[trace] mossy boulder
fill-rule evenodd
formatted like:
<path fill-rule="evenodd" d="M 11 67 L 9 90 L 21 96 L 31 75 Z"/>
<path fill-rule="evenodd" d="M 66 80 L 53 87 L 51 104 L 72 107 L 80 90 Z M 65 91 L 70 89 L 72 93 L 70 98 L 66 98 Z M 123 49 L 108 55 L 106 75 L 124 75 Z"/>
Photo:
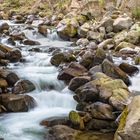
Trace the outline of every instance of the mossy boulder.
<path fill-rule="evenodd" d="M 84 127 L 84 122 L 82 117 L 78 114 L 79 113 L 75 111 L 71 111 L 69 114 L 69 119 L 73 125 L 78 127 L 80 130 L 84 129 L 85 125 Z"/>
<path fill-rule="evenodd" d="M 140 63 L 140 56 L 139 55 L 135 57 L 134 60 L 135 65 L 139 65 Z"/>
<path fill-rule="evenodd" d="M 138 95 L 139 96 L 135 96 L 132 100 L 130 104 L 126 107 L 121 115 L 119 123 L 119 126 L 116 132 L 114 140 L 136 140 L 140 139 L 140 124 L 139 126 L 140 122 L 140 96 Z"/>
<path fill-rule="evenodd" d="M 79 25 L 78 21 L 77 20 L 73 18 L 74 19 L 65 19 L 59 22 L 61 23 L 58 24 L 57 31 L 58 35 L 63 39 L 65 40 L 69 40 L 71 38 L 75 37 L 77 34 L 77 29 Z"/>

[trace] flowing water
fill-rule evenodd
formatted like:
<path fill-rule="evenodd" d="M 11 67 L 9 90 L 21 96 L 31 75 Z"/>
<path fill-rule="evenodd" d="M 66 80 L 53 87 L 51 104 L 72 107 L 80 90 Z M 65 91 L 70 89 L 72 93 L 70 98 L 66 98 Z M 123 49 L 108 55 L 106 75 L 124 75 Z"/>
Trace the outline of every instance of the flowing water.
<path fill-rule="evenodd" d="M 22 113 L 12 113 L 4 114 L 0 116 L 0 137 L 4 138 L 4 140 L 43 140 L 44 133 L 46 132 L 46 129 L 38 124 L 44 119 L 56 116 L 67 116 L 68 112 L 76 108 L 76 103 L 73 99 L 72 93 L 70 92 L 62 81 L 57 80 L 58 69 L 50 64 L 51 54 L 46 52 L 50 46 L 57 48 L 65 49 L 72 48 L 68 46 L 70 46 L 71 42 L 67 42 L 60 40 L 55 32 L 49 33 L 48 37 L 44 37 L 38 34 L 36 28 L 32 30 L 26 29 L 24 25 L 12 24 L 11 22 L 7 21 L 11 25 L 11 29 L 15 28 L 25 33 L 26 36 L 30 39 L 38 41 L 42 44 L 41 45 L 35 46 L 25 46 L 16 41 L 16 46 L 20 45 L 20 48 L 22 52 L 23 57 L 26 61 L 23 63 L 9 64 L 8 68 L 14 71 L 23 79 L 27 79 L 33 82 L 36 86 L 36 90 L 28 94 L 35 99 L 37 103 L 37 107 L 33 109 L 28 112 Z M 140 74 L 132 78 L 132 84 L 134 85 L 129 88 L 132 90 L 140 91 L 138 84 L 140 80 Z M 43 52 L 35 52 L 27 51 L 32 48 L 40 48 Z M 7 44 L 7 37 L 1 39 L 2 44 Z M 122 60 L 117 59 L 116 62 L 121 62 Z M 34 26 L 36 26 L 38 22 L 34 22 Z"/>
<path fill-rule="evenodd" d="M 33 82 L 36 86 L 36 90 L 28 94 L 33 97 L 36 101 L 37 103 L 37 107 L 33 109 L 28 112 L 22 113 L 12 113 L 4 114 L 0 116 L 0 137 L 4 138 L 4 140 L 43 140 L 43 136 L 45 131 L 46 131 L 43 127 L 38 124 L 44 119 L 56 116 L 67 116 L 68 112 L 73 109 L 75 109 L 76 103 L 73 99 L 73 96 L 71 92 L 70 92 L 62 81 L 57 80 L 58 71 L 56 67 L 52 66 L 50 63 L 51 54 L 45 52 L 48 48 L 48 46 L 54 47 L 63 48 L 63 49 L 68 48 L 71 43 L 72 42 L 65 42 L 59 39 L 56 33 L 49 34 L 48 37 L 44 37 L 38 34 L 37 35 L 36 29 L 32 31 L 30 30 L 24 29 L 24 25 L 17 25 L 11 24 L 9 21 L 9 23 L 12 27 L 10 28 L 20 28 L 25 34 L 28 38 L 34 40 L 38 41 L 42 44 L 38 46 L 23 46 L 22 48 L 22 52 L 23 58 L 27 61 L 24 63 L 9 64 L 9 69 L 11 69 L 17 73 L 22 79 L 27 79 Z M 39 48 L 43 50 L 41 53 L 27 51 L 33 47 L 34 48 Z M 5 44 L 7 43 L 6 38 L 5 38 L 0 41 Z M 17 44 L 19 43 L 18 41 Z"/>

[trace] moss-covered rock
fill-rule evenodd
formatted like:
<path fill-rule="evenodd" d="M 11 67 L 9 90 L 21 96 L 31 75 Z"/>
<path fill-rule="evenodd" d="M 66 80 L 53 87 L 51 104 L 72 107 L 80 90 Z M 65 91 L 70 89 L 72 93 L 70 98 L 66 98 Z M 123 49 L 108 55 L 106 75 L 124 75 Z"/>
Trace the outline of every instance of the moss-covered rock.
<path fill-rule="evenodd" d="M 73 18 L 74 19 L 65 19 L 61 21 L 60 22 L 58 25 L 57 32 L 60 37 L 65 40 L 69 40 L 71 38 L 75 37 L 77 34 L 77 29 L 79 25 L 78 21 L 77 20 Z"/>
<path fill-rule="evenodd" d="M 84 129 L 85 125 L 84 127 L 84 122 L 82 117 L 76 112 L 75 111 L 71 111 L 69 114 L 69 119 L 74 126 L 78 126 L 80 130 Z"/>

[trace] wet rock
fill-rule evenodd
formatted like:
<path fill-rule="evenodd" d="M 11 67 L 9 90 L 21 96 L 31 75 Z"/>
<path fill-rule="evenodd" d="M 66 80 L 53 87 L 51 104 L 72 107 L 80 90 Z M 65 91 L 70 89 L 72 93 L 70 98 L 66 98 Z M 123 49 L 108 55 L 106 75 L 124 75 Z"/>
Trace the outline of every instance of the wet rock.
<path fill-rule="evenodd" d="M 93 118 L 107 120 L 115 120 L 115 115 L 113 113 L 113 107 L 111 105 L 100 102 L 96 102 L 86 107 L 86 111 L 90 113 L 91 114 Z"/>
<path fill-rule="evenodd" d="M 0 50 L 0 59 L 5 58 L 5 53 L 4 52 Z"/>
<path fill-rule="evenodd" d="M 16 94 L 22 94 L 30 92 L 36 89 L 35 88 L 35 87 L 33 83 L 28 80 L 20 80 L 16 82 L 12 90 L 13 93 Z"/>
<path fill-rule="evenodd" d="M 109 76 L 117 79 L 121 79 L 128 85 L 132 84 L 131 83 L 130 79 L 129 78 L 125 72 L 124 72 L 117 66 L 106 59 L 105 59 L 102 64 L 101 67 L 102 65 L 102 69 L 103 73 L 104 73 Z"/>
<path fill-rule="evenodd" d="M 119 68 L 128 74 L 128 75 L 133 76 L 134 74 L 139 72 L 139 69 L 137 67 L 124 62 L 120 64 L 119 67 Z"/>
<path fill-rule="evenodd" d="M 0 45 L 0 50 L 4 53 L 6 53 L 12 51 L 12 48 L 9 47 L 5 45 L 1 44 Z"/>
<path fill-rule="evenodd" d="M 90 81 L 91 78 L 88 76 L 83 76 L 79 77 L 76 77 L 71 80 L 68 87 L 70 90 L 74 91 L 81 86 L 82 86 L 86 83 Z"/>
<path fill-rule="evenodd" d="M 98 45 L 98 48 L 107 49 L 108 50 L 114 48 L 114 44 L 115 46 L 114 41 L 113 39 L 108 39 L 102 42 Z"/>
<path fill-rule="evenodd" d="M 59 66 L 61 63 L 68 62 L 76 61 L 76 59 L 74 55 L 70 53 L 65 53 L 67 52 L 63 53 L 59 52 L 61 53 L 57 53 L 53 55 L 50 61 L 52 65 Z"/>
<path fill-rule="evenodd" d="M 88 122 L 86 128 L 89 130 L 100 130 L 104 129 L 111 130 L 116 128 L 114 121 L 101 120 L 97 119 L 92 119 L 92 120 Z M 104 140 L 104 138 L 102 139 Z"/>
<path fill-rule="evenodd" d="M 11 94 L 1 94 L 0 97 L 0 101 L 4 107 L 5 107 L 8 112 L 26 112 L 30 109 L 34 107 L 36 105 L 35 100 L 31 97 L 27 95 L 23 96 Z"/>
<path fill-rule="evenodd" d="M 68 117 L 53 117 L 46 119 L 42 121 L 41 122 L 40 124 L 47 127 L 52 127 L 56 125 L 69 125 L 70 124 L 69 119 Z"/>
<path fill-rule="evenodd" d="M 60 22 L 58 25 L 57 32 L 60 37 L 65 40 L 69 40 L 71 38 L 75 37 L 77 34 L 77 27 L 79 26 L 79 22 L 78 24 L 77 20 L 73 19 L 65 19 L 61 21 Z"/>
<path fill-rule="evenodd" d="M 77 98 L 77 101 L 80 102 L 96 102 L 94 101 L 98 100 L 99 96 L 99 91 L 97 89 L 95 84 L 91 81 L 92 82 L 89 82 L 82 86 L 78 88 L 75 92 L 76 94 L 74 98 Z"/>
<path fill-rule="evenodd" d="M 26 45 L 39 45 L 41 44 L 37 41 L 29 40 L 30 39 L 25 39 L 24 41 L 23 39 L 23 44 Z"/>
<path fill-rule="evenodd" d="M 130 43 L 125 42 L 121 42 L 117 47 L 116 45 L 115 51 L 118 51 L 124 48 L 129 48 L 127 47 L 132 48 L 134 49 L 136 46 Z"/>
<path fill-rule="evenodd" d="M 1 78 L 0 79 L 0 88 L 4 88 L 8 87 L 8 84 L 6 80 Z"/>
<path fill-rule="evenodd" d="M 45 25 L 40 24 L 38 27 L 38 32 L 43 35 L 46 36 L 47 36 L 48 30 L 47 31 L 47 26 Z"/>
<path fill-rule="evenodd" d="M 78 111 L 82 111 L 85 110 L 85 109 L 88 104 L 89 103 L 83 102 L 79 102 L 76 107 L 77 112 Z M 75 97 L 76 96 L 72 97 L 76 100 Z"/>
<path fill-rule="evenodd" d="M 24 33 L 22 32 L 14 32 L 16 33 L 11 33 L 10 36 L 12 39 L 12 40 L 17 41 L 17 40 L 21 41 L 25 39 L 27 39 Z"/>
<path fill-rule="evenodd" d="M 23 57 L 22 56 L 21 52 L 17 49 L 15 49 L 11 50 L 11 51 L 6 53 L 6 57 L 9 61 L 10 59 L 10 62 L 16 62 L 21 61 L 19 60 Z"/>
<path fill-rule="evenodd" d="M 0 33 L 1 33 L 5 30 L 9 30 L 9 25 L 6 23 L 1 23 L 0 26 Z"/>
<path fill-rule="evenodd" d="M 26 20 L 23 15 L 16 15 L 14 18 L 14 22 L 18 24 L 25 23 Z"/>
<path fill-rule="evenodd" d="M 4 78 L 4 80 L 5 78 L 9 86 L 14 86 L 14 85 L 19 79 L 19 77 L 14 73 L 10 71 L 4 69 L 0 69 L 0 77 Z"/>
<path fill-rule="evenodd" d="M 52 127 L 51 127 L 48 132 L 46 136 L 46 140 L 75 140 L 75 136 L 76 130 L 73 129 L 67 126 L 63 125 L 57 125 Z"/>
<path fill-rule="evenodd" d="M 114 20 L 113 27 L 114 27 L 114 31 L 117 32 L 121 31 L 125 29 L 129 29 L 133 24 L 133 20 L 129 17 L 118 17 L 118 18 Z"/>
<path fill-rule="evenodd" d="M 61 80 L 70 80 L 75 77 L 79 76 L 83 76 L 87 74 L 87 69 L 81 65 L 75 62 L 71 62 L 68 66 L 68 67 L 65 68 L 59 72 L 58 79 Z"/>
<path fill-rule="evenodd" d="M 140 124 L 139 126 L 140 122 L 139 123 L 140 119 L 140 96 L 135 96 L 132 101 L 124 110 L 121 115 L 118 128 L 116 132 L 114 140 L 136 140 L 140 139 L 140 134 L 139 136 L 140 132 Z"/>

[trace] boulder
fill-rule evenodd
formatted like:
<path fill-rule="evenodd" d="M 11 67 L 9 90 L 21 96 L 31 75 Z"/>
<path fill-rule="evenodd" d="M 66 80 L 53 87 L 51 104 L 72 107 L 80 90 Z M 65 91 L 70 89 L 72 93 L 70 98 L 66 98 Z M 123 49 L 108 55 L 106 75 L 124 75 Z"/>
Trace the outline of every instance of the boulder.
<path fill-rule="evenodd" d="M 79 60 L 80 64 L 84 66 L 84 67 L 88 69 L 92 66 L 94 57 L 94 55 L 93 51 L 87 51 L 83 54 L 85 55 L 82 55 L 81 59 Z"/>
<path fill-rule="evenodd" d="M 19 79 L 19 77 L 14 73 L 10 71 L 4 69 L 0 69 L 0 78 L 1 76 L 4 80 L 5 78 L 9 86 L 14 86 L 14 85 Z"/>
<path fill-rule="evenodd" d="M 22 95 L 23 96 L 12 94 L 1 94 L 0 96 L 0 100 L 1 104 L 5 107 L 8 112 L 26 112 L 30 109 L 34 107 L 36 105 L 35 101 L 31 96 L 25 95 L 26 96 Z"/>
<path fill-rule="evenodd" d="M 0 79 L 0 88 L 4 88 L 8 87 L 8 84 L 6 80 L 1 78 Z"/>
<path fill-rule="evenodd" d="M 137 67 L 124 62 L 120 64 L 119 67 L 119 68 L 125 72 L 130 76 L 133 76 L 134 74 L 139 72 L 139 69 Z"/>
<path fill-rule="evenodd" d="M 136 48 L 136 46 L 130 43 L 125 42 L 121 42 L 120 44 L 116 46 L 115 51 L 118 51 L 125 48 L 129 48 L 127 47 L 134 49 Z"/>
<path fill-rule="evenodd" d="M 107 39 L 105 40 L 98 45 L 98 48 L 103 48 L 101 49 L 109 50 L 113 48 L 114 48 L 114 46 L 115 44 L 113 39 Z"/>
<path fill-rule="evenodd" d="M 38 32 L 44 36 L 47 36 L 48 30 L 47 31 L 47 26 L 45 25 L 40 24 L 38 27 Z"/>
<path fill-rule="evenodd" d="M 128 102 L 130 101 L 129 98 L 130 98 L 130 94 L 129 93 L 126 89 L 118 88 L 119 89 L 114 89 L 112 94 L 110 98 L 109 99 L 109 103 L 116 109 L 120 111 L 124 111 L 123 110 Z"/>
<path fill-rule="evenodd" d="M 72 18 L 74 19 L 64 19 L 61 21 L 60 22 L 57 27 L 57 32 L 60 37 L 65 40 L 70 40 L 70 38 L 72 38 L 76 36 L 77 34 L 77 29 L 79 25 L 79 24 L 76 19 Z"/>
<path fill-rule="evenodd" d="M 13 93 L 16 94 L 22 94 L 30 92 L 34 90 L 35 90 L 35 86 L 34 85 L 31 81 L 27 80 L 20 80 L 16 82 L 12 90 Z"/>
<path fill-rule="evenodd" d="M 97 88 L 96 87 L 96 86 L 93 81 L 91 81 L 89 82 L 84 85 L 80 87 L 75 91 L 76 95 L 75 94 L 74 99 L 76 99 L 76 101 L 81 102 L 94 102 L 98 100 L 99 98 L 99 92 Z"/>
<path fill-rule="evenodd" d="M 108 33 L 113 31 L 113 22 L 114 22 L 112 18 L 110 17 L 104 17 L 100 22 L 99 27 L 98 25 L 98 29 L 100 27 L 105 27 L 106 32 Z"/>
<path fill-rule="evenodd" d="M 76 43 L 76 45 L 84 47 L 88 45 L 89 43 L 88 39 L 84 38 L 80 38 Z"/>
<path fill-rule="evenodd" d="M 101 62 L 105 61 L 103 60 L 107 58 L 105 51 L 101 48 L 98 48 L 96 51 L 93 61 L 93 66 L 99 65 L 103 63 Z"/>
<path fill-rule="evenodd" d="M 97 119 L 93 119 L 87 123 L 86 128 L 89 130 L 101 130 L 105 129 L 110 130 L 114 129 L 115 130 L 116 129 L 116 125 L 115 125 L 114 121 L 103 120 Z M 113 140 L 113 139 L 114 138 L 110 139 Z M 104 138 L 102 139 L 104 140 Z"/>
<path fill-rule="evenodd" d="M 83 76 L 79 77 L 76 77 L 71 80 L 68 87 L 70 90 L 74 91 L 81 86 L 82 86 L 88 82 L 89 82 L 91 78 L 88 76 Z"/>
<path fill-rule="evenodd" d="M 103 73 L 104 73 L 109 76 L 117 79 L 121 79 L 128 85 L 132 84 L 131 83 L 130 79 L 129 78 L 125 72 L 124 72 L 117 66 L 106 59 L 105 59 L 102 64 L 101 67 L 102 65 L 102 69 Z"/>
<path fill-rule="evenodd" d="M 48 127 L 52 127 L 56 125 L 69 125 L 70 124 L 69 119 L 68 117 L 52 117 L 47 119 L 46 119 L 40 122 L 41 125 Z"/>
<path fill-rule="evenodd" d="M 139 126 L 140 122 L 140 96 L 138 95 L 139 96 L 135 96 L 132 100 L 130 104 L 125 108 L 120 117 L 119 121 L 119 125 L 117 130 L 115 136 L 114 140 L 136 140 L 140 139 L 140 124 Z"/>
<path fill-rule="evenodd" d="M 93 76 L 98 72 L 102 72 L 102 70 L 101 65 L 97 65 L 93 67 L 89 70 L 89 74 L 92 76 Z"/>
<path fill-rule="evenodd" d="M 0 33 L 1 33 L 5 30 L 9 30 L 9 25 L 7 23 L 3 23 L 3 21 L 0 25 Z"/>
<path fill-rule="evenodd" d="M 93 118 L 107 120 L 115 120 L 115 115 L 113 113 L 113 107 L 111 105 L 100 102 L 96 102 L 86 107 L 86 111 L 90 113 L 91 114 Z"/>
<path fill-rule="evenodd" d="M 73 129 L 67 126 L 63 125 L 57 125 L 52 127 L 51 127 L 47 133 L 46 138 L 46 140 L 75 140 L 75 136 L 76 130 Z"/>
<path fill-rule="evenodd" d="M 4 53 L 6 53 L 12 51 L 12 48 L 9 47 L 5 45 L 1 44 L 0 45 L 0 50 Z"/>
<path fill-rule="evenodd" d="M 23 40 L 23 44 L 26 45 L 39 45 L 41 44 L 37 41 L 32 40 L 28 39 L 24 39 L 26 40 Z"/>
<path fill-rule="evenodd" d="M 125 41 L 126 37 L 127 37 L 128 31 L 126 30 L 124 30 L 120 32 L 116 34 L 115 33 L 114 40 L 115 44 L 118 45 L 122 42 Z"/>
<path fill-rule="evenodd" d="M 75 77 L 80 76 L 88 75 L 87 74 L 87 69 L 81 65 L 75 62 L 71 62 L 68 66 L 60 71 L 58 75 L 58 79 L 61 80 L 67 80 L 65 81 L 69 80 L 68 81 Z"/>
<path fill-rule="evenodd" d="M 134 59 L 135 65 L 139 65 L 140 63 L 140 55 L 137 55 Z"/>
<path fill-rule="evenodd" d="M 89 31 L 87 35 L 87 37 L 89 40 L 93 40 L 98 43 L 102 42 L 104 38 L 105 35 L 102 33 L 93 31 Z"/>
<path fill-rule="evenodd" d="M 126 40 L 128 42 L 136 45 L 140 44 L 140 32 L 137 28 L 137 30 L 130 30 L 127 35 Z M 140 27 L 139 26 L 139 28 L 140 28 Z"/>
<path fill-rule="evenodd" d="M 125 29 L 129 29 L 133 24 L 133 20 L 129 17 L 118 17 L 118 18 L 114 20 L 113 27 L 114 27 L 114 31 L 117 32 L 121 31 Z"/>
<path fill-rule="evenodd" d="M 65 53 L 59 52 L 61 53 L 57 53 L 53 55 L 50 61 L 52 65 L 59 66 L 61 63 L 68 62 L 76 61 L 76 57 L 71 53 L 69 53 L 63 52 Z"/>
<path fill-rule="evenodd" d="M 11 50 L 11 51 L 6 53 L 6 59 L 10 60 L 10 62 L 16 62 L 21 61 L 19 60 L 23 57 L 22 56 L 21 52 L 17 49 L 15 49 Z"/>
<path fill-rule="evenodd" d="M 79 27 L 78 31 L 78 35 L 82 38 L 86 38 L 89 30 L 90 30 L 91 23 L 89 22 L 84 23 L 82 26 Z"/>

